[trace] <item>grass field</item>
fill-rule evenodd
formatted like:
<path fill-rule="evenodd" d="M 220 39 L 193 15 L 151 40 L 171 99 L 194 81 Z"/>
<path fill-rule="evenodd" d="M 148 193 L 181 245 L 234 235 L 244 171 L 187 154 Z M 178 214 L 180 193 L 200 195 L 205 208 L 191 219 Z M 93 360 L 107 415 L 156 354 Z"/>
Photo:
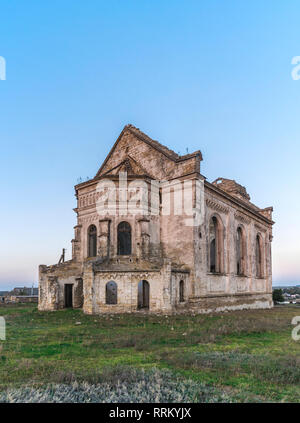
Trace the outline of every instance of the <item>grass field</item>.
<path fill-rule="evenodd" d="M 28 386 L 44 389 L 45 384 L 70 384 L 86 382 L 93 385 L 107 383 L 111 386 L 133 384 L 135 392 L 141 382 L 146 390 L 160 382 L 159 390 L 181 390 L 181 398 L 185 399 L 184 389 L 194 392 L 193 401 L 267 401 L 300 402 L 300 341 L 296 342 L 291 337 L 292 326 L 291 321 L 293 317 L 300 314 L 300 308 L 295 306 L 279 307 L 269 310 L 240 311 L 220 314 L 188 316 L 184 315 L 164 316 L 142 314 L 94 316 L 84 315 L 81 310 L 65 310 L 54 312 L 38 312 L 36 305 L 0 305 L 0 316 L 5 316 L 7 329 L 7 341 L 0 341 L 0 391 Z M 128 391 L 129 400 L 139 400 Z M 180 400 L 180 395 L 169 399 Z"/>

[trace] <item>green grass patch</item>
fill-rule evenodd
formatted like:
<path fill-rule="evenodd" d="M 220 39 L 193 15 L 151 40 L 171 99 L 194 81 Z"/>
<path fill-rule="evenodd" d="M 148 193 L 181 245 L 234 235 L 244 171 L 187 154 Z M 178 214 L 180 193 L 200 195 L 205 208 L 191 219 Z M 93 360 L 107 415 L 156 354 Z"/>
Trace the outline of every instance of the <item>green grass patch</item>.
<path fill-rule="evenodd" d="M 91 316 L 83 314 L 81 310 L 62 310 L 55 312 L 38 312 L 36 305 L 19 305 L 0 306 L 0 315 L 6 317 L 7 331 L 7 341 L 0 341 L 0 390 L 11 389 L 23 389 L 25 385 L 42 387 L 50 383 L 61 383 L 66 381 L 90 381 L 92 375 L 97 375 L 109 368 L 111 372 L 124 366 L 134 372 L 143 370 L 152 372 L 153 368 L 168 371 L 175 378 L 179 377 L 197 384 L 208 386 L 217 392 L 226 394 L 226 400 L 231 399 L 235 401 L 299 401 L 300 387 L 300 342 L 293 341 L 291 337 L 292 326 L 291 321 L 293 317 L 300 314 L 300 307 L 276 307 L 271 310 L 253 310 L 207 315 L 178 315 L 172 316 L 140 314 Z M 99 383 L 99 379 L 90 383 Z"/>

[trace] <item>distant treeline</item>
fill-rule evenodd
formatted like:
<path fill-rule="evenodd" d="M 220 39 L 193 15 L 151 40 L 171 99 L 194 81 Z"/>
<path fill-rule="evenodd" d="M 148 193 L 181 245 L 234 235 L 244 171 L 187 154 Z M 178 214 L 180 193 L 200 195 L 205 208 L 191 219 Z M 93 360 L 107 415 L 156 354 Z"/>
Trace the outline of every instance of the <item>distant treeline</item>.
<path fill-rule="evenodd" d="M 300 294 L 300 285 L 295 285 L 297 286 L 279 286 L 273 287 L 273 291 L 279 289 L 281 289 L 283 293 L 287 293 L 292 295 L 299 294 Z"/>

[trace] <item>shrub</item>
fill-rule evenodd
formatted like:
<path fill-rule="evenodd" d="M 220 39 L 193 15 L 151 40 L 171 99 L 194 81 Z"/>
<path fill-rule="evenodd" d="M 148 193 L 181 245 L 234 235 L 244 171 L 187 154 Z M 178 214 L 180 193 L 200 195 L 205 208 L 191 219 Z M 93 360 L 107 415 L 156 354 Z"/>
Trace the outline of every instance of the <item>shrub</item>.
<path fill-rule="evenodd" d="M 282 289 L 274 289 L 273 292 L 273 299 L 274 303 L 283 302 L 284 300 L 283 293 Z"/>
<path fill-rule="evenodd" d="M 125 369 L 121 375 L 121 380 L 117 380 L 114 373 L 102 374 L 102 380 L 106 377 L 109 381 L 93 384 L 86 382 L 82 382 L 74 381 L 68 384 L 64 383 L 59 384 L 55 383 L 50 384 L 40 387 L 27 386 L 16 389 L 8 389 L 0 394 L 0 403 L 6 403 L 99 403 L 129 403 L 133 402 L 160 403 L 168 403 L 177 402 L 181 403 L 190 402 L 232 402 L 231 398 L 226 394 L 216 389 L 205 384 L 200 384 L 194 381 L 182 379 L 165 370 L 161 371 L 156 369 L 152 369 L 148 371 L 133 369 Z M 124 381 L 124 375 L 127 375 L 128 380 Z"/>

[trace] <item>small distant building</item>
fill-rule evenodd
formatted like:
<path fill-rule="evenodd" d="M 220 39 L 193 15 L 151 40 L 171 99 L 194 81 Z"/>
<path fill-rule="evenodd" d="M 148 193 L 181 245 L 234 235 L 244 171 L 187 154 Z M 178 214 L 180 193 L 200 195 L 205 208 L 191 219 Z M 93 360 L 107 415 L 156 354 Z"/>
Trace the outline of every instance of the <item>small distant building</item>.
<path fill-rule="evenodd" d="M 30 287 L 15 287 L 10 293 L 11 295 L 22 296 L 38 296 L 38 288 Z"/>
<path fill-rule="evenodd" d="M 1 291 L 0 294 L 0 303 L 10 303 L 31 302 L 38 302 L 38 288 L 30 287 L 16 287 L 11 291 Z"/>
<path fill-rule="evenodd" d="M 4 302 L 7 303 L 19 303 L 38 302 L 38 295 L 34 296 L 29 296 L 23 295 L 17 296 L 11 295 L 7 295 L 9 296 L 3 297 L 5 298 Z"/>

